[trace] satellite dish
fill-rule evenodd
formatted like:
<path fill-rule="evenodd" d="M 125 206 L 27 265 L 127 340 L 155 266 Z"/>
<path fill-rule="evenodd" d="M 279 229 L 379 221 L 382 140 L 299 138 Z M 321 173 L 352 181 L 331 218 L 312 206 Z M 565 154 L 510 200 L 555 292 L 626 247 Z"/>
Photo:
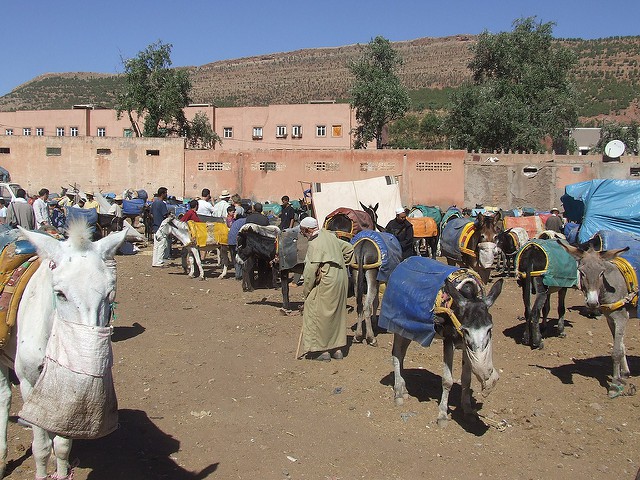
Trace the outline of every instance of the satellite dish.
<path fill-rule="evenodd" d="M 626 147 L 622 141 L 618 140 L 612 140 L 605 145 L 604 152 L 609 158 L 617 158 L 621 156 L 624 152 Z"/>

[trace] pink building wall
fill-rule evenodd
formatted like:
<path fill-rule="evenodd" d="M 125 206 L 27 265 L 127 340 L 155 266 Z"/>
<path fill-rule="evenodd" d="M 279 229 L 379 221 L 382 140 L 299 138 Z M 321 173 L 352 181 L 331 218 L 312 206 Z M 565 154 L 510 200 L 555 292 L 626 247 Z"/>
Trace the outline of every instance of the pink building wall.
<path fill-rule="evenodd" d="M 198 196 L 203 188 L 209 188 L 214 196 L 224 189 L 239 193 L 244 197 L 260 201 L 279 201 L 281 196 L 286 194 L 293 198 L 301 198 L 303 189 L 308 188 L 310 182 L 327 182 L 357 180 L 387 175 L 400 176 L 401 196 L 404 204 L 411 205 L 419 203 L 431 205 L 437 204 L 444 208 L 453 204 L 462 205 L 464 200 L 464 151 L 359 150 L 337 151 L 253 151 L 235 152 L 193 151 L 188 149 L 185 153 L 185 196 L 190 197 Z"/>

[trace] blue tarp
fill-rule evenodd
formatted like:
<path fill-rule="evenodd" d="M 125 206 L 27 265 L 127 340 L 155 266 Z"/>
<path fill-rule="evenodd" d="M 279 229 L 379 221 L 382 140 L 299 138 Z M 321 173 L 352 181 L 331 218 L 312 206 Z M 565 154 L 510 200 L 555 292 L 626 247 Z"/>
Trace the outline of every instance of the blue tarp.
<path fill-rule="evenodd" d="M 442 254 L 445 257 L 454 259 L 458 261 L 462 260 L 462 254 L 460 250 L 460 238 L 463 228 L 468 224 L 474 222 L 471 218 L 454 218 L 448 221 L 441 233 L 440 243 Z"/>
<path fill-rule="evenodd" d="M 379 232 L 371 230 L 363 230 L 352 238 L 351 242 L 353 245 L 362 238 L 367 238 L 373 241 L 377 245 L 380 250 L 381 256 L 381 265 L 378 270 L 377 280 L 380 282 L 388 282 L 390 275 L 394 270 L 402 261 L 402 251 L 399 242 L 395 236 L 389 233 Z"/>
<path fill-rule="evenodd" d="M 569 185 L 565 187 L 565 195 L 561 198 L 568 219 L 575 221 L 581 220 L 581 226 L 578 235 L 578 243 L 587 242 L 598 230 L 612 230 L 640 234 L 640 181 L 631 180 L 598 179 Z M 581 205 L 584 209 L 581 219 L 579 218 Z"/>
<path fill-rule="evenodd" d="M 603 230 L 596 233 L 596 234 L 600 239 L 601 246 L 600 251 L 618 249 L 629 247 L 631 251 L 640 251 L 640 236 L 635 234 L 623 232 L 609 231 Z"/>
<path fill-rule="evenodd" d="M 403 261 L 392 273 L 383 297 L 380 315 L 377 324 L 391 333 L 396 333 L 406 338 L 417 342 L 426 347 L 430 345 L 435 334 L 434 323 L 434 306 L 438 291 L 443 287 L 446 279 L 451 273 L 459 269 L 428 258 L 413 256 Z"/>

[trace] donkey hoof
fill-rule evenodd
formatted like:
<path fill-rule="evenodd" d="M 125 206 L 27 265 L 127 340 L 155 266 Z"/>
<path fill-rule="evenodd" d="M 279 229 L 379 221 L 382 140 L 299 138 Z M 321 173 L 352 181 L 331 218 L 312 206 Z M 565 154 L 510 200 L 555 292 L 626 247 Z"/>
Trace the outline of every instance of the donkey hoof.
<path fill-rule="evenodd" d="M 375 347 L 379 346 L 378 345 L 378 343 L 376 339 L 374 338 L 369 341 L 368 342 L 369 345 Z"/>
<path fill-rule="evenodd" d="M 444 428 L 447 427 L 449 420 L 447 416 L 442 417 L 441 415 L 437 420 L 437 424 L 440 428 Z"/>
<path fill-rule="evenodd" d="M 404 404 L 404 398 L 401 396 L 397 397 L 395 397 L 394 401 L 396 406 L 403 406 Z"/>

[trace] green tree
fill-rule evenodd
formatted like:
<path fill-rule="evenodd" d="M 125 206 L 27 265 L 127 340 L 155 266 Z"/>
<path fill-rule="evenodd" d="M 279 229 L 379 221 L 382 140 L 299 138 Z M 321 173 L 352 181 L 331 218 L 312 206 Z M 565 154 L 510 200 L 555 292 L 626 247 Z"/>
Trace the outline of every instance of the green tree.
<path fill-rule="evenodd" d="M 117 95 L 116 108 L 118 119 L 126 111 L 136 136 L 159 137 L 168 136 L 174 134 L 182 135 L 186 134 L 187 122 L 183 110 L 189 103 L 189 94 L 191 87 L 188 71 L 184 70 L 169 69 L 172 63 L 170 57 L 172 45 L 158 41 L 139 53 L 135 58 L 123 60 L 125 79 L 124 89 Z M 142 132 L 139 123 L 143 122 Z"/>
<path fill-rule="evenodd" d="M 442 120 L 439 116 L 432 112 L 428 112 L 421 118 L 417 115 L 409 114 L 389 124 L 388 130 L 389 140 L 389 147 L 401 149 L 440 149 L 445 148 L 446 139 L 443 134 L 442 129 Z"/>
<path fill-rule="evenodd" d="M 196 113 L 193 120 L 188 123 L 187 134 L 186 133 L 188 148 L 197 149 L 209 149 L 214 148 L 216 143 L 222 144 L 222 140 L 216 132 L 214 132 L 208 117 L 205 113 L 200 111 Z"/>
<path fill-rule="evenodd" d="M 637 154 L 638 150 L 638 144 L 639 124 L 636 122 L 632 122 L 627 125 L 612 122 L 601 125 L 600 138 L 593 150 L 599 153 L 603 153 L 606 145 L 613 140 L 621 140 L 625 145 L 625 154 Z"/>
<path fill-rule="evenodd" d="M 395 73 L 395 69 L 402 64 L 402 60 L 398 53 L 392 48 L 390 42 L 383 37 L 377 35 L 366 47 L 361 58 L 349 64 L 349 69 L 355 77 L 355 81 L 350 90 L 351 106 L 356 109 L 356 118 L 358 125 L 355 130 L 354 148 L 365 148 L 368 143 L 375 139 L 377 149 L 383 148 L 383 130 L 390 121 L 403 117 L 410 105 L 410 99 L 406 90 Z"/>
<path fill-rule="evenodd" d="M 514 31 L 495 34 L 484 31 L 472 49 L 473 56 L 469 66 L 472 72 L 473 81 L 461 87 L 452 97 L 452 108 L 446 121 L 446 129 L 453 147 L 467 149 L 537 151 L 543 150 L 543 140 L 549 137 L 553 139 L 562 136 L 565 129 L 574 126 L 577 121 L 577 104 L 574 89 L 569 79 L 569 73 L 576 64 L 576 55 L 568 49 L 554 43 L 552 35 L 553 23 L 537 23 L 534 16 L 514 21 Z"/>

